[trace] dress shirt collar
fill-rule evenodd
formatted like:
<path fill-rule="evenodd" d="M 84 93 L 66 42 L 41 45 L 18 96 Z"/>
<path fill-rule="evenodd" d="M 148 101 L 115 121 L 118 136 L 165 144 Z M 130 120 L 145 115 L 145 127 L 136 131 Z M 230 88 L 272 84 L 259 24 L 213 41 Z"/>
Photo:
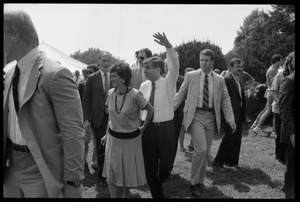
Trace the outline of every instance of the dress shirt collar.
<path fill-rule="evenodd" d="M 31 67 L 32 69 L 33 63 L 37 58 L 39 54 L 39 51 L 37 47 L 33 49 L 22 58 L 20 60 L 18 63 L 18 67 L 19 67 L 21 72 L 23 73 L 27 70 L 29 70 L 28 67 Z"/>
<path fill-rule="evenodd" d="M 239 78 L 235 76 L 235 75 L 230 72 L 230 73 L 233 77 L 235 80 L 236 81 L 238 82 L 239 80 Z"/>
<path fill-rule="evenodd" d="M 200 74 L 204 76 L 203 77 L 207 74 L 200 68 Z M 210 76 L 214 75 L 213 74 L 211 70 L 207 75 Z"/>
<path fill-rule="evenodd" d="M 159 83 L 161 83 L 163 77 L 160 77 L 160 78 L 155 81 L 154 80 L 155 86 L 159 85 Z M 152 84 L 152 81 L 151 82 Z"/>

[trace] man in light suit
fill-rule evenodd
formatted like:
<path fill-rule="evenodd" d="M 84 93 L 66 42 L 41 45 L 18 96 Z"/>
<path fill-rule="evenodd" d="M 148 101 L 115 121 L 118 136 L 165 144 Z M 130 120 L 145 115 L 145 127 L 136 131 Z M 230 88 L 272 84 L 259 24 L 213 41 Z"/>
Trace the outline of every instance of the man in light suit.
<path fill-rule="evenodd" d="M 220 133 L 221 119 L 221 107 L 224 113 L 225 119 L 234 132 L 235 130 L 234 116 L 233 114 L 229 95 L 225 83 L 224 78 L 212 71 L 215 56 L 212 50 L 206 49 L 201 51 L 199 55 L 200 69 L 195 71 L 188 72 L 185 77 L 183 82 L 179 90 L 174 97 L 174 110 L 186 99 L 185 105 L 183 110 L 184 114 L 183 124 L 185 130 L 190 132 L 193 141 L 194 149 L 191 170 L 191 192 L 193 196 L 200 196 L 202 192 L 206 190 L 206 186 L 203 184 L 204 180 L 209 156 L 212 143 L 215 133 Z"/>
<path fill-rule="evenodd" d="M 82 197 L 83 188 L 81 182 L 84 177 L 84 137 L 83 116 L 80 99 L 76 84 L 70 71 L 38 50 L 39 40 L 36 30 L 29 15 L 23 11 L 4 11 L 4 49 L 8 62 L 17 61 L 16 67 L 10 69 L 7 73 L 5 84 L 3 111 L 3 174 L 3 191 L 4 197 L 22 198 L 27 197 L 45 198 L 70 197 Z"/>
<path fill-rule="evenodd" d="M 234 114 L 236 127 L 236 131 L 233 133 L 230 126 L 226 122 L 224 119 L 224 116 L 222 116 L 222 120 L 224 128 L 225 134 L 224 138 L 223 138 L 216 156 L 213 162 L 213 166 L 221 168 L 225 165 L 232 167 L 238 167 L 239 157 L 241 144 L 242 134 L 242 124 L 246 119 L 245 100 L 245 96 L 243 88 L 239 80 L 239 76 L 243 74 L 243 61 L 238 58 L 233 58 L 229 61 L 228 70 L 229 70 L 224 76 L 226 86 L 230 97 L 232 109 Z"/>
<path fill-rule="evenodd" d="M 131 69 L 132 75 L 131 81 L 130 82 L 130 86 L 134 88 L 139 89 L 142 82 L 143 83 L 146 79 L 143 70 L 143 61 L 148 58 L 151 57 L 152 57 L 152 53 L 148 48 L 144 48 L 136 52 L 135 54 L 137 61 L 138 64 Z"/>
<path fill-rule="evenodd" d="M 84 123 L 85 129 L 90 132 L 93 128 L 93 134 L 95 135 L 97 152 L 97 158 L 98 166 L 97 170 L 99 183 L 102 185 L 106 185 L 106 179 L 102 175 L 104 161 L 105 145 L 101 145 L 101 139 L 106 133 L 107 126 L 108 120 L 108 114 L 105 108 L 105 104 L 107 97 L 107 93 L 112 85 L 110 81 L 110 76 L 109 69 L 111 65 L 112 57 L 110 53 L 106 52 L 101 52 L 98 57 L 98 60 L 100 64 L 100 70 L 90 75 L 87 80 L 86 83 L 83 99 Z"/>

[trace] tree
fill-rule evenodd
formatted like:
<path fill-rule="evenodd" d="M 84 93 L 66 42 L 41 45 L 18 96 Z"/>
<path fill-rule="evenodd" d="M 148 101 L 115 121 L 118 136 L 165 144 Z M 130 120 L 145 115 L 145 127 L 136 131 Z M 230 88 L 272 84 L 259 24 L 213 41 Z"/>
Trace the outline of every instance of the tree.
<path fill-rule="evenodd" d="M 295 49 L 295 10 L 294 5 L 272 5 L 273 10 L 268 14 L 263 11 L 259 11 L 258 9 L 252 11 L 251 14 L 244 19 L 244 24 L 237 33 L 234 43 L 234 47 L 230 52 L 225 55 L 226 61 L 230 60 L 234 56 L 243 59 L 245 63 L 245 71 L 249 72 L 256 80 L 263 84 L 266 81 L 265 74 L 271 63 L 271 59 L 274 54 L 281 54 L 282 56 L 286 56 Z"/>
<path fill-rule="evenodd" d="M 99 55 L 102 51 L 99 49 L 93 48 L 89 48 L 88 50 L 81 53 L 81 51 L 79 50 L 73 54 L 70 55 L 70 57 L 71 57 L 82 62 L 86 64 L 97 64 L 99 63 L 97 59 Z M 114 58 L 116 57 L 112 56 L 112 64 L 116 62 L 123 62 L 125 61 L 119 58 L 120 57 Z"/>
<path fill-rule="evenodd" d="M 180 69 L 179 72 L 180 75 L 184 75 L 184 72 L 187 67 L 191 67 L 195 69 L 199 69 L 200 68 L 199 57 L 199 53 L 204 49 L 209 49 L 213 50 L 215 55 L 214 68 L 217 68 L 221 70 L 226 69 L 226 64 L 224 56 L 222 53 L 221 48 L 211 43 L 210 41 L 202 42 L 195 40 L 186 43 L 182 43 L 181 45 L 175 47 L 175 50 L 178 52 L 179 56 Z M 166 52 L 164 52 L 159 54 L 161 58 L 165 59 L 166 57 Z"/>

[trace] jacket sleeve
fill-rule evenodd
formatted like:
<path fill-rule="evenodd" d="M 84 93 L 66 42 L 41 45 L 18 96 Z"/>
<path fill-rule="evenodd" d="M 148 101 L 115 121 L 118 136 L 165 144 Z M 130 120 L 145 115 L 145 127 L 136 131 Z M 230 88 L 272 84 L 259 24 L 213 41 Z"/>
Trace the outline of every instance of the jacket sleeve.
<path fill-rule="evenodd" d="M 287 127 L 285 131 L 287 132 L 286 135 L 289 136 L 295 134 L 295 114 L 294 91 L 294 83 L 287 77 L 282 80 L 282 81 L 279 92 L 279 111 L 281 119 L 284 125 Z"/>
<path fill-rule="evenodd" d="M 174 99 L 173 107 L 174 111 L 177 109 L 186 97 L 188 91 L 189 83 L 188 78 L 189 78 L 187 74 L 184 78 L 184 79 L 177 93 L 175 94 Z"/>
<path fill-rule="evenodd" d="M 89 119 L 90 115 L 91 102 L 92 96 L 92 80 L 93 78 L 89 76 L 87 80 L 85 85 L 85 89 L 83 95 L 83 113 L 84 119 L 83 119 L 84 121 L 87 120 L 90 122 L 91 122 L 90 117 Z"/>
<path fill-rule="evenodd" d="M 64 180 L 84 179 L 83 153 L 84 155 L 84 137 L 85 135 L 83 123 L 83 116 L 81 103 L 78 90 L 75 82 L 72 77 L 72 73 L 66 68 L 61 68 L 55 72 L 51 80 L 50 89 L 50 94 L 57 123 L 59 127 L 60 133 L 62 138 L 63 150 L 63 154 Z"/>

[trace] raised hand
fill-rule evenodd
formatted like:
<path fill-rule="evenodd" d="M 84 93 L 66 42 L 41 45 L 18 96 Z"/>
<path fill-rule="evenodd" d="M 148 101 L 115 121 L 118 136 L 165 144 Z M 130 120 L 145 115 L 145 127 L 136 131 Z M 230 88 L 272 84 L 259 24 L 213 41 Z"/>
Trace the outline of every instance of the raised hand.
<path fill-rule="evenodd" d="M 158 32 L 154 34 L 153 37 L 156 38 L 154 41 L 159 44 L 166 47 L 167 48 L 171 48 L 172 46 L 170 42 L 168 40 L 164 32 L 162 33 L 164 34 L 162 34 Z"/>

